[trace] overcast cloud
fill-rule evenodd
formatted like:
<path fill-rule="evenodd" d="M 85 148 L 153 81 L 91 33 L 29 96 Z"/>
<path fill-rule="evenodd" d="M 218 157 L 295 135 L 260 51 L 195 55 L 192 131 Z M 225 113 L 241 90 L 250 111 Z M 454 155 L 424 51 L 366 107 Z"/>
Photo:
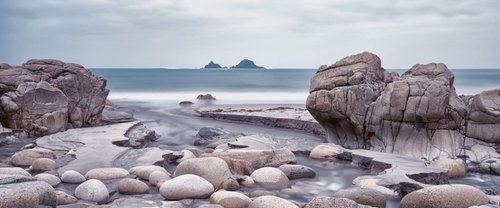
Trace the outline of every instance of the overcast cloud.
<path fill-rule="evenodd" d="M 226 66 L 234 65 L 244 58 L 249 58 L 266 67 L 298 67 L 315 68 L 323 64 L 331 64 L 344 56 L 364 51 L 372 51 L 380 56 L 385 68 L 408 68 L 416 63 L 443 62 L 451 68 L 500 68 L 500 0 L 325 0 L 190 0 L 0 0 L 0 62 L 20 64 L 31 58 L 56 58 L 64 61 L 80 63 L 88 67 L 201 67 L 211 60 Z"/>

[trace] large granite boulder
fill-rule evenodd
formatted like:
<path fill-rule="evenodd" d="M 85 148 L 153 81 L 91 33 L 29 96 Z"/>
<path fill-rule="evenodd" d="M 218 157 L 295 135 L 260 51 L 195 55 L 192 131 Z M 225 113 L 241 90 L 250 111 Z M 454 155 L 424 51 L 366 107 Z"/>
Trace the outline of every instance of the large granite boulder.
<path fill-rule="evenodd" d="M 31 136 L 42 136 L 65 130 L 69 127 L 84 127 L 99 124 L 101 117 L 101 113 L 105 105 L 105 101 L 109 91 L 106 87 L 106 80 L 92 74 L 89 70 L 78 64 L 66 63 L 56 60 L 45 59 L 41 60 L 33 59 L 20 66 L 11 66 L 7 64 L 2 64 L 0 71 L 0 121 L 2 125 L 10 128 L 23 129 Z"/>
<path fill-rule="evenodd" d="M 381 67 L 381 60 L 374 54 L 366 52 L 347 57 L 330 66 L 321 66 L 311 80 L 310 92 L 306 106 L 313 117 L 326 128 L 330 141 L 348 148 L 360 148 L 405 155 L 417 158 L 424 157 L 429 160 L 440 157 L 447 158 L 454 158 L 465 155 L 475 164 L 490 158 L 500 158 L 500 154 L 495 149 L 500 141 L 500 109 L 498 105 L 500 101 L 500 89 L 487 91 L 475 96 L 460 98 L 456 93 L 453 84 L 455 75 L 442 63 L 432 63 L 423 65 L 417 64 L 400 76 L 394 73 L 390 73 Z"/>
<path fill-rule="evenodd" d="M 53 187 L 47 183 L 42 181 L 31 181 L 29 182 L 15 183 L 3 185 L 0 185 L 0 208 L 15 207 L 41 207 L 45 206 L 54 207 L 56 206 L 56 195 L 55 191 Z"/>

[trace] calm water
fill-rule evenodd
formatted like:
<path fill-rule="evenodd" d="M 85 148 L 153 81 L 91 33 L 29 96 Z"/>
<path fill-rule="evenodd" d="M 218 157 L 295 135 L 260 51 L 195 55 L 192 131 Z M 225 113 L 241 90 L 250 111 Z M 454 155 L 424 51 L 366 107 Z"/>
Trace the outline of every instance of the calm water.
<path fill-rule="evenodd" d="M 201 93 L 210 93 L 216 97 L 219 103 L 229 104 L 240 103 L 304 103 L 308 94 L 310 78 L 315 74 L 316 69 L 281 69 L 259 70 L 207 70 L 185 69 L 127 69 L 116 68 L 112 69 L 91 69 L 94 73 L 108 79 L 108 87 L 111 91 L 110 98 L 114 99 L 141 100 L 139 101 L 154 100 L 169 101 L 191 100 Z M 458 69 L 453 71 L 455 75 L 455 84 L 458 94 L 475 94 L 485 89 L 500 88 L 500 69 Z M 402 74 L 404 70 L 390 70 Z"/>

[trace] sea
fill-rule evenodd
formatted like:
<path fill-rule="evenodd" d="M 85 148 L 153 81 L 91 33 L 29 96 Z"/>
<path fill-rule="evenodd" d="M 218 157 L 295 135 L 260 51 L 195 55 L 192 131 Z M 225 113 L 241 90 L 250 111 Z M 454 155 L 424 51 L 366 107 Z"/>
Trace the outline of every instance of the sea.
<path fill-rule="evenodd" d="M 108 98 L 112 100 L 131 101 L 154 101 L 170 103 L 184 101 L 193 101 L 200 94 L 212 94 L 217 100 L 217 104 L 304 104 L 309 92 L 310 78 L 316 73 L 316 69 L 232 69 L 228 70 L 184 69 L 149 68 L 93 68 L 93 73 L 103 77 L 108 81 L 108 87 L 111 91 Z M 469 95 L 479 93 L 484 90 L 500 88 L 500 69 L 451 69 L 455 76 L 454 83 L 457 93 Z M 398 69 L 389 69 L 402 75 L 406 70 Z"/>

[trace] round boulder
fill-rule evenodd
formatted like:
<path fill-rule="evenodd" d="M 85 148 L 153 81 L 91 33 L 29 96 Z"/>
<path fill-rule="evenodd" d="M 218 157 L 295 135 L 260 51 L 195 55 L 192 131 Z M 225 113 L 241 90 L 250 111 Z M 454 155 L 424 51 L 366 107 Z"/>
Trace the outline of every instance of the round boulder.
<path fill-rule="evenodd" d="M 0 174 L 5 175 L 19 175 L 29 177 L 31 177 L 31 174 L 25 170 L 21 168 L 17 167 L 3 167 L 5 168 L 0 168 Z"/>
<path fill-rule="evenodd" d="M 56 191 L 56 204 L 58 205 L 62 205 L 73 204 L 77 202 L 79 200 L 73 196 L 66 193 L 62 191 Z"/>
<path fill-rule="evenodd" d="M 218 204 L 226 208 L 247 208 L 251 202 L 251 199 L 247 196 L 239 192 L 221 190 L 212 194 L 210 198 L 210 202 L 214 204 Z"/>
<path fill-rule="evenodd" d="M 288 200 L 273 196 L 265 195 L 267 196 L 261 196 L 253 200 L 248 207 L 249 208 L 299 208 L 298 206 Z"/>
<path fill-rule="evenodd" d="M 432 208 L 436 207 L 445 208 L 466 208 L 471 206 L 475 206 L 484 205 L 489 203 L 489 199 L 486 194 L 474 187 L 466 185 L 458 184 L 453 184 L 449 185 L 439 185 L 427 187 L 410 193 L 402 199 L 400 204 L 402 208 Z"/>
<path fill-rule="evenodd" d="M 161 171 L 169 175 L 170 175 L 165 168 L 158 166 L 152 165 L 149 165 L 145 166 L 137 166 L 130 169 L 129 170 L 130 174 L 136 175 L 138 177 L 144 180 L 149 180 L 149 177 L 152 172 L 157 171 Z"/>
<path fill-rule="evenodd" d="M 34 160 L 31 166 L 34 172 L 39 173 L 47 171 L 54 170 L 56 167 L 56 163 L 54 160 L 47 158 L 39 158 L 35 160 Z"/>
<path fill-rule="evenodd" d="M 290 179 L 308 178 L 312 178 L 316 176 L 316 172 L 311 168 L 306 166 L 301 165 L 297 165 L 283 164 L 285 165 L 281 165 L 278 169 L 279 169 Z"/>
<path fill-rule="evenodd" d="M 69 171 L 65 171 L 61 176 L 61 181 L 67 183 L 75 183 L 75 184 L 84 182 L 86 179 L 83 175 L 76 171 L 72 170 L 67 170 Z"/>
<path fill-rule="evenodd" d="M 139 194 L 145 194 L 149 193 L 149 186 L 145 183 L 139 180 L 135 179 L 127 178 L 123 178 L 125 179 L 120 180 L 118 184 L 118 192 L 124 194 L 130 195 Z"/>
<path fill-rule="evenodd" d="M 192 151 L 188 150 L 184 150 L 180 151 L 182 152 L 182 157 L 176 160 L 177 163 L 180 163 L 184 161 L 189 159 L 196 158 L 196 156 Z"/>
<path fill-rule="evenodd" d="M 343 152 L 340 148 L 334 147 L 327 145 L 319 145 L 314 148 L 311 151 L 309 158 L 319 160 L 327 160 Z"/>
<path fill-rule="evenodd" d="M 128 176 L 129 172 L 126 170 L 122 168 L 97 168 L 89 170 L 85 175 L 85 178 L 90 179 L 106 180 L 122 178 Z"/>
<path fill-rule="evenodd" d="M 218 157 L 206 157 L 204 158 L 195 158 L 183 161 L 177 167 L 175 172 L 175 176 L 178 176 L 186 174 L 192 174 L 197 175 L 207 180 L 215 187 L 219 187 L 226 188 L 221 185 L 228 184 L 232 184 L 224 181 L 231 180 L 235 180 L 232 175 L 226 162 Z"/>
<path fill-rule="evenodd" d="M 362 204 L 377 207 L 386 207 L 386 201 L 394 198 L 393 196 L 382 193 L 376 190 L 371 189 L 367 188 L 350 188 L 352 189 L 347 189 L 341 190 L 332 195 L 334 196 L 333 197 L 350 199 L 360 204 Z"/>
<path fill-rule="evenodd" d="M 164 180 L 166 181 L 167 180 L 171 179 L 170 175 L 162 171 L 155 171 L 151 173 L 149 177 L 149 183 L 153 185 L 159 184 L 158 183 L 159 181 Z"/>
<path fill-rule="evenodd" d="M 265 167 L 255 170 L 251 175 L 252 179 L 254 180 L 256 184 L 260 185 L 266 188 L 273 189 L 279 189 L 290 188 L 291 186 L 290 182 L 286 175 L 279 169 L 271 167 Z"/>
<path fill-rule="evenodd" d="M 160 188 L 159 191 L 162 196 L 168 200 L 177 200 L 191 198 L 207 198 L 211 195 L 214 190 L 213 186 L 210 182 L 203 178 L 199 176 L 191 174 L 186 174 L 174 178 L 163 183 Z"/>
<path fill-rule="evenodd" d="M 107 188 L 104 183 L 103 183 L 99 180 L 95 179 L 91 179 L 87 181 L 86 181 L 78 186 L 75 190 L 75 196 L 80 199 L 85 200 L 91 201 L 99 203 L 106 203 L 109 197 L 109 193 Z"/>
<path fill-rule="evenodd" d="M 42 173 L 37 175 L 36 174 L 35 178 L 40 181 L 44 181 L 48 183 L 49 184 L 54 187 L 61 183 L 61 180 L 56 176 L 51 174 L 43 173 Z"/>
<path fill-rule="evenodd" d="M 432 166 L 440 168 L 447 169 L 448 171 L 448 176 L 451 178 L 464 177 L 467 172 L 467 169 L 464 164 L 462 160 L 458 159 L 451 159 L 445 158 L 447 159 L 440 159 L 432 163 Z"/>
<path fill-rule="evenodd" d="M 16 166 L 28 166 L 32 165 L 33 161 L 34 161 L 39 158 L 44 158 L 55 159 L 55 155 L 53 151 L 51 150 L 46 149 L 42 148 L 34 148 L 32 149 L 28 149 L 17 152 L 11 157 L 10 162 L 12 164 Z"/>

